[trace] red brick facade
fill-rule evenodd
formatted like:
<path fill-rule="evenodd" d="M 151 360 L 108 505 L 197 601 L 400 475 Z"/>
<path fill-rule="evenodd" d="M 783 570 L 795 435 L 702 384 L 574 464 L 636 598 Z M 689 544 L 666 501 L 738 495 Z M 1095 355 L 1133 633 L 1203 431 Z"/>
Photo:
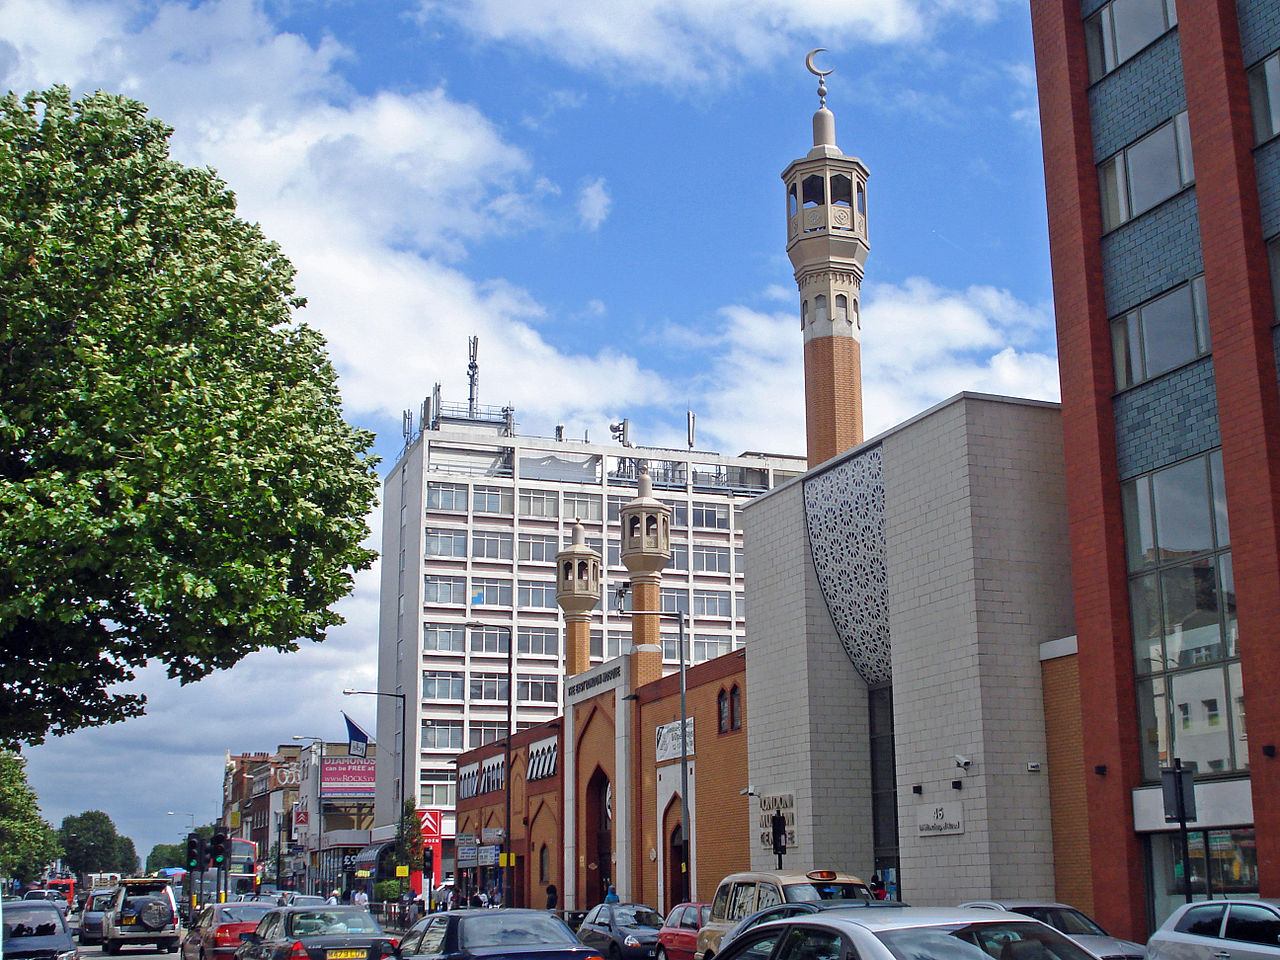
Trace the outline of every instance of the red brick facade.
<path fill-rule="evenodd" d="M 806 341 L 804 349 L 807 448 L 808 466 L 812 468 L 858 445 L 863 439 L 860 345 L 858 341 L 849 337 L 825 336 Z"/>

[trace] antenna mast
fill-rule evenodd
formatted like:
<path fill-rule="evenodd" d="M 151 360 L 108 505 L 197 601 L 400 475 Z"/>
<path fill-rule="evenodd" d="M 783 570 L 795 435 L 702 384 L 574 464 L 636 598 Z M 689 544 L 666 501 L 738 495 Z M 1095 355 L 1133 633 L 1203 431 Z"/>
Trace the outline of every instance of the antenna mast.
<path fill-rule="evenodd" d="M 478 385 L 478 364 L 477 360 L 478 344 L 478 336 L 469 337 L 469 362 L 468 367 L 469 389 L 468 415 L 470 419 L 475 419 L 477 415 Z"/>

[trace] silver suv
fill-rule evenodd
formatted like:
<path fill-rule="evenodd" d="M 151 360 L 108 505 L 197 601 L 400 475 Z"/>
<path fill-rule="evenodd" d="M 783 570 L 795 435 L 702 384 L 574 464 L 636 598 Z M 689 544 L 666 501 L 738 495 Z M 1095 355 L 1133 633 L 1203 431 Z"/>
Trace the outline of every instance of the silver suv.
<path fill-rule="evenodd" d="M 102 925 L 103 950 L 108 954 L 115 955 L 125 945 L 152 944 L 162 951 L 175 952 L 179 942 L 176 904 L 169 881 L 155 878 L 122 878 L 103 914 Z"/>

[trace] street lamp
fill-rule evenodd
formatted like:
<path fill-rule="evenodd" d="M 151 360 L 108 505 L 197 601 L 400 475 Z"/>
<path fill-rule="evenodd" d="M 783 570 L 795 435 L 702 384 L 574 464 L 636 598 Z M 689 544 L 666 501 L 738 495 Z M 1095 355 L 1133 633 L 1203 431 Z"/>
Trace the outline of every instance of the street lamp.
<path fill-rule="evenodd" d="M 511 767 L 512 740 L 515 730 L 515 720 L 514 715 L 517 689 L 515 673 L 515 644 L 512 629 L 509 625 L 487 623 L 475 620 L 465 621 L 465 627 L 475 629 L 492 628 L 506 631 L 508 651 L 508 729 L 505 744 L 504 771 L 505 805 L 504 832 L 502 852 L 503 907 L 510 906 L 512 894 L 511 884 L 513 863 L 511 835 Z"/>
<path fill-rule="evenodd" d="M 406 718 L 407 702 L 407 694 L 385 691 L 345 689 L 342 692 L 344 696 L 359 695 L 369 695 L 383 697 L 391 697 L 399 699 L 401 716 L 400 729 L 401 734 L 400 749 L 400 757 L 401 775 L 396 797 L 397 839 L 399 850 L 407 853 L 406 838 L 404 834 L 404 801 L 407 785 L 407 722 Z M 401 883 L 401 891 L 403 894 L 403 883 Z"/>

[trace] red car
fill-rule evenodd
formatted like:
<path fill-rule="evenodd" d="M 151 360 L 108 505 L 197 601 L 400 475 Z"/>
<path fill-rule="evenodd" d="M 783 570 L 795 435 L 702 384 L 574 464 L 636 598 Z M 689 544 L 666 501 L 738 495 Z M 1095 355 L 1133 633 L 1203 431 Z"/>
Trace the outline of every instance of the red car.
<path fill-rule="evenodd" d="M 181 943 L 181 960 L 228 960 L 241 944 L 240 934 L 254 930 L 263 916 L 274 907 L 272 903 L 255 901 L 205 905 L 189 925 Z"/>
<path fill-rule="evenodd" d="M 684 903 L 676 906 L 671 910 L 658 934 L 657 960 L 693 960 L 695 952 L 698 930 L 707 921 L 710 911 L 710 903 Z"/>

